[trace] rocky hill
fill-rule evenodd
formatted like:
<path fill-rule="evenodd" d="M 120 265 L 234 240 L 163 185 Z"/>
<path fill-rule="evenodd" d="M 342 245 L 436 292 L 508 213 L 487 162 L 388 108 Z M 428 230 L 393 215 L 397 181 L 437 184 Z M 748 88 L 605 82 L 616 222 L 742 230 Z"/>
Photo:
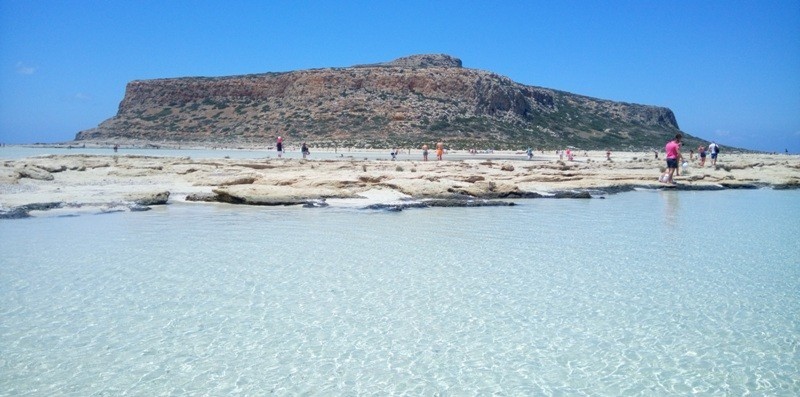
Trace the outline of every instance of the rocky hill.
<path fill-rule="evenodd" d="M 95 128 L 78 133 L 75 140 L 110 140 L 119 139 L 161 142 L 237 145 L 271 145 L 277 135 L 284 136 L 290 142 L 306 141 L 315 146 L 412 147 L 443 140 L 451 148 L 556 148 L 571 146 L 588 149 L 634 149 L 659 148 L 679 130 L 674 114 L 667 108 L 602 100 L 551 89 L 520 84 L 492 72 L 463 68 L 461 60 L 447 55 L 415 55 L 390 62 L 339 68 L 331 68 L 225 77 L 192 77 L 132 81 L 128 84 L 117 114 Z"/>

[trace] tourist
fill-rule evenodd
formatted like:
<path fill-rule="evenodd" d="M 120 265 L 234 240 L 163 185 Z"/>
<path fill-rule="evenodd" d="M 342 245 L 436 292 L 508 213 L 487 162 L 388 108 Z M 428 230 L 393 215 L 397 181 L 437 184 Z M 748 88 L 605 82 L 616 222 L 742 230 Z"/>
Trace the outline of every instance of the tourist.
<path fill-rule="evenodd" d="M 693 161 L 694 151 L 693 149 L 690 149 L 690 159 L 688 160 Z"/>
<path fill-rule="evenodd" d="M 675 183 L 673 180 L 673 176 L 678 169 L 678 163 L 680 159 L 680 143 L 683 135 L 679 133 L 675 135 L 675 139 L 667 143 L 665 147 L 667 167 L 668 169 L 667 176 L 663 182 L 671 184 Z"/>
<path fill-rule="evenodd" d="M 529 160 L 531 160 L 533 156 L 533 152 L 531 147 L 528 147 L 526 152 L 528 161 Z"/>
<path fill-rule="evenodd" d="M 424 161 L 428 161 L 428 146 L 427 144 L 423 144 L 422 148 L 423 160 Z"/>
<path fill-rule="evenodd" d="M 277 139 L 276 147 L 277 149 L 278 157 L 281 158 L 283 153 L 283 138 L 280 136 L 278 136 Z"/>
<path fill-rule="evenodd" d="M 713 141 L 712 141 L 708 148 L 709 153 L 710 151 L 712 166 L 715 166 L 717 161 L 718 154 L 720 150 L 718 145 Z"/>
<path fill-rule="evenodd" d="M 699 166 L 702 167 L 704 167 L 707 155 L 705 147 L 701 145 L 701 146 L 698 147 L 698 151 L 700 158 L 700 162 Z"/>
<path fill-rule="evenodd" d="M 438 142 L 436 146 L 436 150 L 437 160 L 439 160 L 441 161 L 443 157 L 443 144 L 442 142 Z"/>
<path fill-rule="evenodd" d="M 607 159 L 607 161 L 611 161 L 611 151 L 609 150 L 608 149 L 606 153 Z"/>
<path fill-rule="evenodd" d="M 310 153 L 308 148 L 305 142 L 303 142 L 301 146 L 301 151 L 303 159 L 307 159 L 306 158 Z"/>
<path fill-rule="evenodd" d="M 392 158 L 392 161 L 395 161 L 398 153 L 398 151 L 396 148 L 391 150 L 393 151 L 390 154 Z"/>

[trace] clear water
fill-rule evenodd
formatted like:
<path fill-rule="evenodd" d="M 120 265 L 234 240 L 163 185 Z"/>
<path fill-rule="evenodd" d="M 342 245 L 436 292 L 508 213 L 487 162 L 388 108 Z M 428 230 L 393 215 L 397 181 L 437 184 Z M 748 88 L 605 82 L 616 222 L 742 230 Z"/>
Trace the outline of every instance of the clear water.
<path fill-rule="evenodd" d="M 528 200 L 515 207 L 407 210 L 399 213 L 333 208 L 311 209 L 174 204 L 148 212 L 0 221 L 0 395 L 158 395 L 162 394 L 459 395 L 800 395 L 800 192 L 760 190 L 708 192 L 633 192 L 596 200 Z"/>

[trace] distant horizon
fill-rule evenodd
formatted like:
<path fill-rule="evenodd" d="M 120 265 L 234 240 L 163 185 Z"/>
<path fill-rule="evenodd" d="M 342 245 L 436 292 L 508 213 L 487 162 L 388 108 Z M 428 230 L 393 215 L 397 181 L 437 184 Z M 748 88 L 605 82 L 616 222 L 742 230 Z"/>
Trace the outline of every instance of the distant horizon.
<path fill-rule="evenodd" d="M 246 1 L 226 4 L 210 1 L 100 3 L 84 0 L 62 3 L 7 0 L 0 3 L 0 142 L 14 144 L 71 142 L 79 131 L 89 129 L 114 116 L 129 81 L 189 77 L 219 77 L 344 67 L 389 61 L 414 54 L 447 54 L 461 59 L 465 68 L 487 70 L 520 83 L 605 100 L 671 108 L 682 132 L 726 146 L 766 152 L 800 152 L 800 4 L 795 0 L 720 2 L 708 0 L 655 3 L 629 0 L 564 2 L 518 1 L 497 4 L 469 1 L 378 3 L 356 0 L 338 4 L 315 1 L 272 2 Z"/>

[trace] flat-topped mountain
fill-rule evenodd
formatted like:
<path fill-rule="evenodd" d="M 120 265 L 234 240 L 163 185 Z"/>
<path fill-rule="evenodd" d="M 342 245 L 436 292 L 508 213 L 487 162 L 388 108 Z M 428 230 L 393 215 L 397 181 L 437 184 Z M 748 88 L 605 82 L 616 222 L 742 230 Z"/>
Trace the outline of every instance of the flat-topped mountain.
<path fill-rule="evenodd" d="M 129 83 L 117 114 L 95 128 L 78 133 L 75 140 L 103 140 L 128 139 L 157 142 L 220 144 L 272 144 L 279 134 L 291 142 L 305 141 L 317 146 L 412 147 L 443 141 L 451 148 L 558 148 L 573 146 L 588 149 L 634 149 L 659 148 L 679 130 L 674 114 L 667 108 L 602 100 L 551 89 L 525 85 L 491 72 L 462 67 L 462 60 L 446 55 L 415 55 L 388 62 L 341 68 L 330 68 L 224 77 L 196 77 L 138 80 Z"/>

